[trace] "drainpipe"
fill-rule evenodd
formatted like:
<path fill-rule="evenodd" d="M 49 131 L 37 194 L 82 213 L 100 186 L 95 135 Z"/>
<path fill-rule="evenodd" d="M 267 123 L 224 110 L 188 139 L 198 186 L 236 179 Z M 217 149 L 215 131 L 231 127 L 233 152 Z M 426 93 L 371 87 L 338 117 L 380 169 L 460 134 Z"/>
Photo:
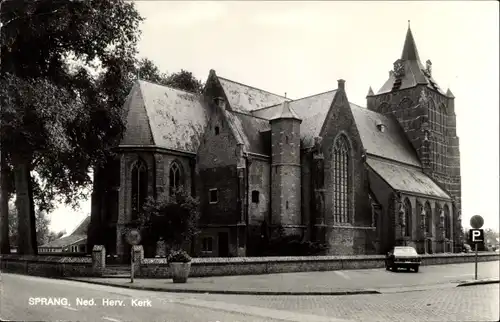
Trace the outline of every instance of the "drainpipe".
<path fill-rule="evenodd" d="M 196 197 L 196 187 L 195 183 L 196 181 L 195 177 L 196 173 L 195 174 L 196 159 L 190 159 L 189 162 L 190 166 L 191 184 L 191 195 L 192 197 Z M 191 240 L 191 248 L 190 246 L 191 255 L 194 256 L 195 254 L 195 249 L 196 237 L 192 235 Z"/>

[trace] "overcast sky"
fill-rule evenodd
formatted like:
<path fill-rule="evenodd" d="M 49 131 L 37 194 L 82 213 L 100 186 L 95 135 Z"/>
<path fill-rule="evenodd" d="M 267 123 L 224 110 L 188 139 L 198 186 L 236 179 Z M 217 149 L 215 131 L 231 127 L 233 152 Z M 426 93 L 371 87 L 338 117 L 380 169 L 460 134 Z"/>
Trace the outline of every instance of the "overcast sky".
<path fill-rule="evenodd" d="M 460 140 L 462 181 L 463 222 L 466 227 L 471 216 L 479 214 L 485 218 L 485 227 L 499 228 L 499 10 L 497 1 L 442 2 L 378 2 L 374 1 L 330 2 L 250 2 L 206 2 L 136 1 L 136 6 L 145 20 L 141 26 L 142 38 L 139 46 L 140 56 L 152 59 L 163 72 L 176 72 L 183 69 L 193 72 L 196 77 L 205 81 L 211 68 L 219 75 L 249 85 L 292 98 L 298 98 L 335 89 L 339 78 L 346 79 L 346 91 L 350 101 L 365 107 L 369 85 L 377 92 L 386 80 L 395 60 L 400 58 L 409 20 L 422 63 L 429 59 L 433 62 L 433 77 L 445 91 L 449 87 L 456 97 L 457 130 Z M 53 213 L 51 228 L 57 231 L 65 229 L 69 232 L 90 212 L 90 200 L 78 212 L 62 207 Z"/>

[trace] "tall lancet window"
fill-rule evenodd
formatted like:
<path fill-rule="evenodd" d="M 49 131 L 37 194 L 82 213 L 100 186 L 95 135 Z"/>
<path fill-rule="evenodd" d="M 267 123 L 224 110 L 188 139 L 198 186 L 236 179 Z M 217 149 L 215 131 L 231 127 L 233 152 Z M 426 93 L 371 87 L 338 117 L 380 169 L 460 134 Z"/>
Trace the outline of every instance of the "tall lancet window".
<path fill-rule="evenodd" d="M 411 237 L 412 233 L 412 209 L 411 204 L 408 198 L 405 198 L 404 203 L 404 207 L 405 215 L 404 213 L 405 219 L 405 236 L 410 237 Z"/>
<path fill-rule="evenodd" d="M 169 192 L 171 196 L 174 195 L 175 191 L 181 187 L 182 185 L 182 171 L 180 165 L 175 161 L 171 164 L 169 172 Z"/>
<path fill-rule="evenodd" d="M 147 198 L 148 192 L 148 175 L 147 166 L 145 162 L 140 158 L 134 165 L 132 169 L 132 220 L 138 219 L 138 215 L 142 208 Z"/>
<path fill-rule="evenodd" d="M 426 236 L 431 236 L 432 234 L 432 210 L 430 205 L 429 202 L 426 202 L 424 207 L 426 216 L 425 222 L 426 226 L 426 231 L 428 235 Z"/>
<path fill-rule="evenodd" d="M 448 205 L 445 205 L 444 208 L 444 222 L 445 238 L 450 239 L 451 237 L 451 231 L 452 229 L 450 211 Z"/>
<path fill-rule="evenodd" d="M 350 159 L 350 150 L 348 140 L 344 135 L 340 135 L 336 140 L 334 144 L 333 155 L 333 192 L 334 222 L 346 223 L 350 222 L 349 213 L 350 204 L 349 199 L 351 189 L 350 184 L 350 177 L 349 172 L 351 160 Z"/>

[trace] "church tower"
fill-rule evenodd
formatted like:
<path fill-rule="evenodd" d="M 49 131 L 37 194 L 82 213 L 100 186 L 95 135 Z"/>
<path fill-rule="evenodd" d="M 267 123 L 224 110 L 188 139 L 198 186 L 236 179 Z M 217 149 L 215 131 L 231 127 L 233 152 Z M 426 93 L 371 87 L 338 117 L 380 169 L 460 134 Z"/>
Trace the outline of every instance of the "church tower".
<path fill-rule="evenodd" d="M 271 130 L 272 157 L 271 164 L 271 225 L 282 225 L 285 229 L 285 233 L 292 233 L 302 223 L 301 214 L 301 174 L 300 151 L 300 128 L 301 120 L 290 106 L 288 101 L 285 101 L 274 119 L 270 120 Z"/>
<path fill-rule="evenodd" d="M 422 164 L 423 170 L 454 198 L 454 227 L 453 232 L 455 245 L 460 245 L 461 217 L 461 185 L 459 139 L 456 132 L 456 117 L 454 103 L 455 98 L 449 89 L 445 93 L 433 78 L 431 61 L 427 59 L 425 67 L 422 63 L 409 24 L 401 58 L 395 61 L 388 79 L 379 91 L 375 94 L 370 90 L 367 97 L 367 105 L 368 109 L 384 114 L 392 114 L 397 118 L 408 138 L 417 152 Z"/>

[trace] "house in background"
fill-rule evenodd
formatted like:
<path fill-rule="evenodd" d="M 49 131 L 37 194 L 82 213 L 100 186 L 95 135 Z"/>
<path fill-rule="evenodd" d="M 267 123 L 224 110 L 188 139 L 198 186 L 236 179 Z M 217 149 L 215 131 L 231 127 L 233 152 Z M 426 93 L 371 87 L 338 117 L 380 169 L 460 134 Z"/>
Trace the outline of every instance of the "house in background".
<path fill-rule="evenodd" d="M 46 244 L 39 247 L 38 250 L 39 253 L 87 253 L 87 231 L 90 221 L 90 216 L 87 216 L 76 228 L 70 235 L 54 240 Z"/>

